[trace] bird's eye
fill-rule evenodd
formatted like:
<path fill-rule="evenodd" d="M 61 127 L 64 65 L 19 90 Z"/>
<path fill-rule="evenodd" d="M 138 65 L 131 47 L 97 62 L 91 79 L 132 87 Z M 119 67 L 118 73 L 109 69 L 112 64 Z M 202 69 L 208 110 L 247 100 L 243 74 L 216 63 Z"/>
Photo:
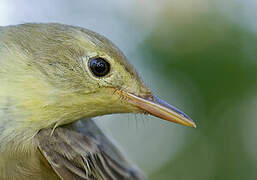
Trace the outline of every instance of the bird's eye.
<path fill-rule="evenodd" d="M 91 71 L 94 75 L 98 77 L 102 77 L 106 75 L 110 72 L 110 65 L 105 59 L 98 57 L 99 58 L 94 58 L 89 61 L 89 67 Z"/>

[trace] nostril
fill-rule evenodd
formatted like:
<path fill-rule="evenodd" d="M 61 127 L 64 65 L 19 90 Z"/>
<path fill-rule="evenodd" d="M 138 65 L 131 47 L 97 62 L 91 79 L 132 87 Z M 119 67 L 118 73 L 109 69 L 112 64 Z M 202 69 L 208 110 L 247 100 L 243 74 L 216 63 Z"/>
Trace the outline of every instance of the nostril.
<path fill-rule="evenodd" d="M 139 97 L 149 100 L 154 100 L 154 96 L 151 92 L 147 92 L 147 93 L 140 94 Z"/>

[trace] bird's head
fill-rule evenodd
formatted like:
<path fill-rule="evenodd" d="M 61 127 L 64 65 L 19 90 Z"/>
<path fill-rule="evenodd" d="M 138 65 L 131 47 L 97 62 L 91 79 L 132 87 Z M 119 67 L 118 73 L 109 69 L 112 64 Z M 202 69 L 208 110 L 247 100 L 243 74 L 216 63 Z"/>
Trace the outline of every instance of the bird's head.
<path fill-rule="evenodd" d="M 0 89 L 0 95 L 5 95 L 12 106 L 12 115 L 21 122 L 37 129 L 70 123 L 84 117 L 93 117 L 101 115 L 117 113 L 147 113 L 161 118 L 170 121 L 189 126 L 195 127 L 194 123 L 187 115 L 153 95 L 150 90 L 146 87 L 133 67 L 127 61 L 125 57 L 119 49 L 112 43 L 102 36 L 91 31 L 82 28 L 57 24 L 24 24 L 26 25 L 11 26 L 4 31 L 0 37 L 5 45 L 0 47 L 3 56 L 0 62 L 2 74 L 0 72 L 0 80 L 3 85 Z"/>

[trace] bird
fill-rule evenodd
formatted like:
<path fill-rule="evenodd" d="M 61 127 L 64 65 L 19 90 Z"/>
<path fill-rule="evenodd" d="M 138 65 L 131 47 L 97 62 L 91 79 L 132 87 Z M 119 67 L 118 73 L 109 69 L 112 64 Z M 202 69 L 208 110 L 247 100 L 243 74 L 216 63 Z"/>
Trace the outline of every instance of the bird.
<path fill-rule="evenodd" d="M 27 23 L 18 25 L 0 26 L 0 32 L 0 168 L 0 180 L 51 180 L 94 179 L 98 180 L 107 179 L 141 179 L 145 178 L 135 166 L 126 159 L 116 146 L 93 121 L 92 118 L 108 114 L 125 113 L 148 114 L 169 121 L 192 127 L 196 127 L 195 123 L 188 115 L 157 97 L 144 83 L 138 73 L 118 47 L 102 35 L 82 27 L 55 23 Z"/>

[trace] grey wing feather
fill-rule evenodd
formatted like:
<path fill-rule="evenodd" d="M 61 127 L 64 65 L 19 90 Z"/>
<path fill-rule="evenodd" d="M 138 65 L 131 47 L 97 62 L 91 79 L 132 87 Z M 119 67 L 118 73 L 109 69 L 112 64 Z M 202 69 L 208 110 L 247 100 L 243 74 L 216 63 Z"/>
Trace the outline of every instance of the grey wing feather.
<path fill-rule="evenodd" d="M 140 172 L 131 165 L 107 137 L 101 131 L 92 120 L 85 120 L 84 122 L 80 121 L 67 126 L 59 127 L 52 132 L 52 129 L 42 129 L 37 135 L 39 145 L 38 147 L 42 154 L 49 163 L 58 176 L 63 180 L 73 180 L 71 179 L 81 180 L 90 179 L 94 180 L 125 179 L 123 180 L 132 179 L 139 180 L 144 179 Z"/>

